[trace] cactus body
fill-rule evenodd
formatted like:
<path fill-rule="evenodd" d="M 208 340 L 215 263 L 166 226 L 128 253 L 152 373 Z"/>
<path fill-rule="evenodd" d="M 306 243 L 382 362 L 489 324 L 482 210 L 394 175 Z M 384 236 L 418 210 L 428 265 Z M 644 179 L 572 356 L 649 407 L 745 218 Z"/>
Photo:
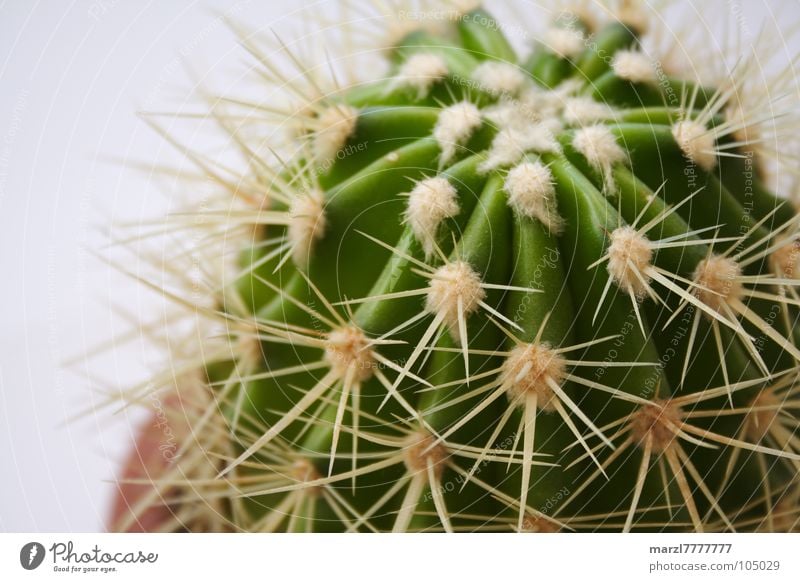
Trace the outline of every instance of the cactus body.
<path fill-rule="evenodd" d="M 328 94 L 310 104 L 293 139 L 295 155 L 276 166 L 239 141 L 253 173 L 233 186 L 246 201 L 226 218 L 255 232 L 240 255 L 235 279 L 226 280 L 207 316 L 225 325 L 225 349 L 205 355 L 180 408 L 192 430 L 177 461 L 153 481 L 175 512 L 164 528 L 264 531 L 712 531 L 792 529 L 798 517 L 797 349 L 797 217 L 793 206 L 769 190 L 761 155 L 750 155 L 759 139 L 760 111 L 733 115 L 742 80 L 735 71 L 723 84 L 664 77 L 640 48 L 645 25 L 628 10 L 617 21 L 591 22 L 582 16 L 556 21 L 528 59 L 519 58 L 489 13 L 479 9 L 460 13 L 439 32 L 410 31 L 389 50 L 390 74 L 382 80 Z M 231 181 L 202 159 L 199 165 L 225 186 Z M 162 502 L 155 495 L 136 511 Z"/>

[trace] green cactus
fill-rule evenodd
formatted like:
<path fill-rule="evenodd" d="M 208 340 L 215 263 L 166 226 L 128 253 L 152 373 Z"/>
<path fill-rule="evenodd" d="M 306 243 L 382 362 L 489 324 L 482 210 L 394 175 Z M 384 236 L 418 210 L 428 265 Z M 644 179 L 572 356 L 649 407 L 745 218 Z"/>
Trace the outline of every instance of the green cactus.
<path fill-rule="evenodd" d="M 774 531 L 796 529 L 800 515 L 798 410 L 798 220 L 795 206 L 770 191 L 765 138 L 777 113 L 747 99 L 748 59 L 719 80 L 670 76 L 642 48 L 648 20 L 633 3 L 622 2 L 605 22 L 583 11 L 560 13 L 528 58 L 520 59 L 495 19 L 482 8 L 450 10 L 431 32 L 418 20 L 385 52 L 391 73 L 378 81 L 326 91 L 309 75 L 308 91 L 292 89 L 308 101 L 281 121 L 292 135 L 273 152 L 217 108 L 210 114 L 242 152 L 250 170 L 241 175 L 196 152 L 191 161 L 232 199 L 221 210 L 192 211 L 220 234 L 238 232 L 236 274 L 213 281 L 214 305 L 201 307 L 175 294 L 215 328 L 193 337 L 203 355 L 157 384 L 180 395 L 173 412 L 187 425 L 177 457 L 152 478 L 153 486 L 114 527 L 126 529 L 153 507 L 170 507 L 159 529 L 262 531 Z M 289 79 L 246 32 L 239 32 L 265 78 L 277 83 Z M 228 106 L 282 116 L 280 106 L 227 99 Z"/>

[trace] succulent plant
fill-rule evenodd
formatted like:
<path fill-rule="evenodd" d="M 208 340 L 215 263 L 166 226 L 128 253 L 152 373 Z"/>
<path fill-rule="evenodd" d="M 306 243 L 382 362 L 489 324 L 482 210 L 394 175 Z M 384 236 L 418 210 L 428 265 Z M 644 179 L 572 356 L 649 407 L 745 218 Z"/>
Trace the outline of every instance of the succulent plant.
<path fill-rule="evenodd" d="M 236 255 L 234 269 L 202 264 L 209 293 L 163 292 L 201 321 L 172 354 L 168 371 L 134 393 L 137 400 L 157 394 L 178 442 L 173 452 L 133 472 L 114 519 L 120 529 L 269 531 L 782 531 L 797 529 L 800 515 L 798 410 L 798 210 L 772 177 L 786 136 L 799 112 L 787 94 L 797 91 L 783 68 L 768 82 L 759 76 L 759 60 L 747 50 L 736 64 L 714 74 L 675 65 L 683 44 L 658 57 L 652 46 L 668 36 L 636 2 L 616 2 L 594 12 L 583 2 L 558 12 L 528 58 L 520 58 L 497 21 L 484 7 L 437 4 L 437 19 L 407 10 L 381 38 L 389 72 L 370 82 L 325 85 L 326 66 L 306 66 L 284 42 L 279 44 L 298 68 L 288 73 L 253 33 L 236 28 L 270 94 L 261 100 L 207 95 L 212 119 L 247 164 L 242 172 L 171 139 L 221 193 L 218 204 L 196 201 L 170 222 L 199 231 L 205 256 Z M 276 86 L 295 100 L 289 106 L 278 100 Z M 360 32 L 348 27 L 339 44 Z"/>

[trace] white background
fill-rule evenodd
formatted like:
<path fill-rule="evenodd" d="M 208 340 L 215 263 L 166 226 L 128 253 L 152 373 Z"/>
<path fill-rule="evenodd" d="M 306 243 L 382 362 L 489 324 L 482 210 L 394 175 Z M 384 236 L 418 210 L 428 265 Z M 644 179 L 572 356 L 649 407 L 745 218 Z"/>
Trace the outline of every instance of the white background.
<path fill-rule="evenodd" d="M 128 331 L 128 326 L 108 305 L 122 305 L 132 313 L 149 313 L 156 299 L 94 258 L 86 249 L 97 249 L 106 240 L 101 231 L 111 221 L 157 217 L 169 200 L 143 176 L 108 162 L 109 156 L 135 160 L 172 160 L 174 155 L 134 114 L 137 109 L 179 106 L 188 85 L 180 71 L 183 57 L 199 69 L 222 74 L 229 65 L 241 61 L 241 50 L 216 14 L 231 7 L 226 2 L 175 0 L 18 1 L 0 1 L 0 488 L 0 531 L 101 531 L 110 504 L 111 480 L 122 454 L 130 445 L 140 414 L 105 410 L 68 420 L 95 401 L 97 391 L 131 383 L 147 375 L 151 361 L 136 343 L 121 346 L 90 369 L 79 359 L 77 365 L 65 366 L 64 362 Z M 740 14 L 740 26 L 756 33 L 762 20 L 775 18 L 763 0 L 694 3 L 713 21 L 723 12 Z M 292 10 L 303 2 L 273 0 L 241 3 L 241 16 L 253 26 L 283 30 Z M 796 1 L 768 4 L 779 13 L 785 27 L 800 20 L 800 9 Z"/>

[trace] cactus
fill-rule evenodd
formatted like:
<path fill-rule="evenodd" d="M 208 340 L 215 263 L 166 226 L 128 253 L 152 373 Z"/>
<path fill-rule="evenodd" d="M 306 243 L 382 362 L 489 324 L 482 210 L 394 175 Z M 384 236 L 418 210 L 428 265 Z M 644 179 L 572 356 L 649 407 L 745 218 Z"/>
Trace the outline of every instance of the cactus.
<path fill-rule="evenodd" d="M 797 529 L 800 516 L 798 409 L 798 221 L 796 208 L 770 177 L 786 118 L 797 118 L 786 73 L 762 83 L 749 52 L 723 75 L 698 76 L 646 52 L 653 36 L 645 9 L 631 2 L 612 3 L 596 14 L 583 5 L 558 14 L 528 58 L 520 59 L 498 23 L 484 8 L 457 3 L 440 6 L 447 18 L 398 20 L 383 55 L 390 72 L 379 80 L 326 88 L 321 66 L 287 73 L 249 32 L 234 24 L 263 81 L 288 88 L 293 106 L 206 95 L 214 105 L 209 114 L 248 164 L 241 173 L 202 153 L 188 151 L 190 160 L 223 194 L 219 207 L 192 208 L 171 221 L 209 236 L 204 249 L 234 246 L 236 267 L 211 277 L 208 303 L 172 291 L 164 293 L 204 323 L 184 340 L 190 356 L 173 355 L 170 371 L 134 394 L 169 393 L 164 405 L 179 441 L 173 458 L 157 464 L 115 517 L 114 528 L 129 529 L 149 514 L 146 529 L 248 531 L 784 531 Z M 289 130 L 265 147 L 256 118 Z"/>

